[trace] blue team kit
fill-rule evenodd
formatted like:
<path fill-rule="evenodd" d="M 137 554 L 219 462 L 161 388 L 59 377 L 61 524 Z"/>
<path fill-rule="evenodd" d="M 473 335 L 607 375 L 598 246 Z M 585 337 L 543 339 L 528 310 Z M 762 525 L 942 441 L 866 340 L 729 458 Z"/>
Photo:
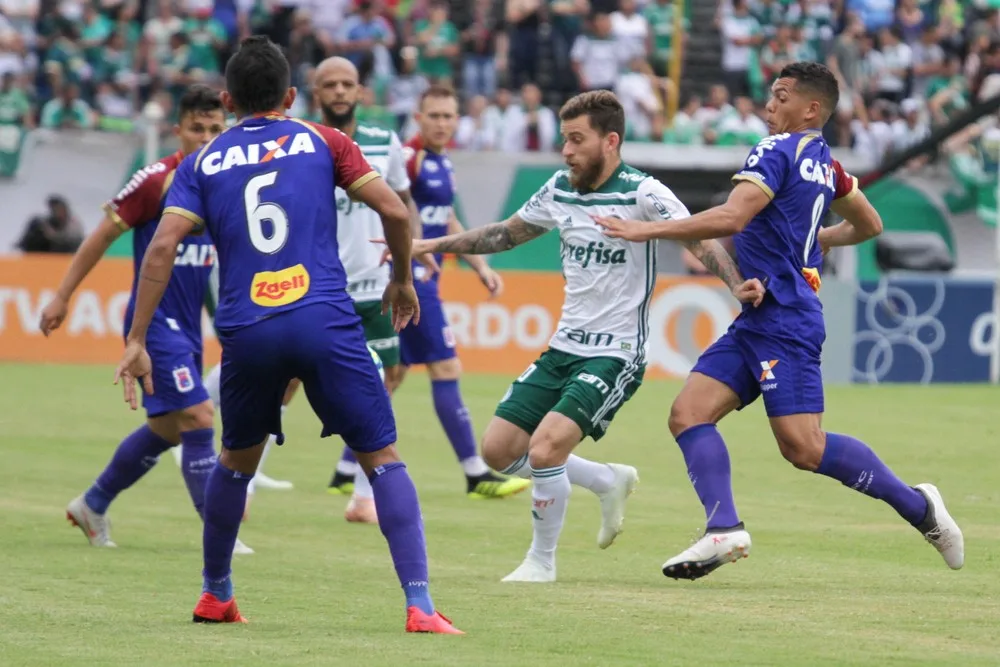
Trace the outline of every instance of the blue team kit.
<path fill-rule="evenodd" d="M 766 296 L 757 309 L 748 303 L 726 333 L 705 351 L 693 369 L 728 385 L 746 406 L 762 395 L 768 417 L 825 412 L 820 360 L 826 334 L 819 294 L 822 253 L 816 238 L 819 227 L 834 200 L 855 195 L 858 183 L 830 155 L 830 149 L 818 131 L 769 136 L 757 144 L 746 160 L 744 168 L 732 178 L 736 182 L 751 182 L 768 194 L 772 201 L 734 238 L 737 261 L 744 279 L 757 278 L 766 282 Z"/>
<path fill-rule="evenodd" d="M 290 378 L 301 378 L 311 406 L 323 424 L 322 437 L 339 433 L 354 450 L 375 451 L 395 441 L 396 431 L 389 398 L 366 346 L 363 327 L 346 292 L 346 275 L 338 257 L 334 187 L 339 186 L 351 193 L 377 176 L 350 138 L 336 130 L 275 114 L 247 117 L 179 165 L 164 210 L 184 216 L 215 239 L 219 265 L 219 299 L 215 321 L 223 351 L 220 388 L 224 446 L 233 450 L 256 446 L 274 433 L 281 444 L 281 401 Z"/>
<path fill-rule="evenodd" d="M 205 235 L 188 235 L 178 247 L 173 274 L 150 324 L 147 336 L 147 350 L 151 359 L 154 391 L 152 395 L 143 394 L 142 402 L 149 418 L 198 405 L 210 398 L 201 380 L 203 347 L 201 327 L 201 305 L 216 258 L 211 239 Z M 125 186 L 104 208 L 110 218 L 124 230 L 133 229 L 134 278 L 124 320 L 124 336 L 130 330 L 134 314 L 137 285 L 141 263 L 156 230 L 161 216 L 164 198 L 182 158 L 181 153 L 176 153 L 138 171 Z"/>
<path fill-rule="evenodd" d="M 411 195 L 421 217 L 423 238 L 432 239 L 447 235 L 449 221 L 452 214 L 455 192 L 453 169 L 451 162 L 446 155 L 433 152 L 425 148 L 418 137 L 407 143 L 407 168 L 411 183 Z M 411 324 L 400 332 L 400 349 L 401 363 L 406 366 L 425 364 L 456 357 L 455 340 L 448 323 L 439 292 L 438 275 L 434 275 L 430 281 L 415 280 L 415 285 L 420 307 L 420 320 L 418 325 Z M 415 276 L 425 269 L 414 261 Z M 440 266 L 443 256 L 439 254 L 434 257 Z"/>

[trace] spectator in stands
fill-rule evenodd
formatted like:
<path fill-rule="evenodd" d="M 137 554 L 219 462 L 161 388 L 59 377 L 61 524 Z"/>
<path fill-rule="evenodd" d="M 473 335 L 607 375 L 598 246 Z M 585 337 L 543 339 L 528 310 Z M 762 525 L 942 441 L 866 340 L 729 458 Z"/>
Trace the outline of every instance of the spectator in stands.
<path fill-rule="evenodd" d="M 59 90 L 64 82 L 80 84 L 89 80 L 91 72 L 91 68 L 87 63 L 79 43 L 79 31 L 75 25 L 65 22 L 56 30 L 54 40 L 46 51 L 44 68 L 49 78 L 49 84 L 53 90 Z"/>
<path fill-rule="evenodd" d="M 696 95 L 690 95 L 682 104 L 680 109 L 674 116 L 671 126 L 663 132 L 663 143 L 681 145 L 698 145 L 703 143 L 703 127 L 697 116 L 702 104 L 701 98 Z"/>
<path fill-rule="evenodd" d="M 158 0 L 158 15 L 146 22 L 144 29 L 144 35 L 151 43 L 152 56 L 158 61 L 162 62 L 168 60 L 171 54 L 171 37 L 183 31 L 184 25 L 183 15 L 173 0 Z"/>
<path fill-rule="evenodd" d="M 874 53 L 879 53 L 882 61 L 878 67 L 879 73 L 876 83 L 876 91 L 879 98 L 886 99 L 898 104 L 907 94 L 907 79 L 913 64 L 913 56 L 911 47 L 902 41 L 902 33 L 897 26 L 883 28 L 879 33 L 879 51 Z"/>
<path fill-rule="evenodd" d="M 792 41 L 792 26 L 786 23 L 779 25 L 773 37 L 767 41 L 761 50 L 759 60 L 764 83 L 774 80 L 779 72 L 786 66 L 801 59 L 799 45 Z"/>
<path fill-rule="evenodd" d="M 68 82 L 62 85 L 60 96 L 47 102 L 41 110 L 41 126 L 50 129 L 87 129 L 92 127 L 95 121 L 94 114 L 89 105 L 80 98 L 80 90 L 78 85 L 72 82 Z"/>
<path fill-rule="evenodd" d="M 926 95 L 928 102 L 928 108 L 932 118 L 932 123 L 936 125 L 943 125 L 969 106 L 969 83 L 961 70 L 962 65 L 961 58 L 955 54 L 948 58 L 944 75 L 933 78 L 928 84 Z"/>
<path fill-rule="evenodd" d="M 496 60 L 497 42 L 502 39 L 499 22 L 493 8 L 494 4 L 493 0 L 475 0 L 470 21 L 461 34 L 463 57 L 463 71 L 462 82 L 466 96 L 479 96 L 492 97 L 496 88 Z"/>
<path fill-rule="evenodd" d="M 553 63 L 554 88 L 567 93 L 575 90 L 575 76 L 570 55 L 573 46 L 577 38 L 582 34 L 584 23 L 590 8 L 589 0 L 548 0 L 548 13 L 551 32 Z"/>
<path fill-rule="evenodd" d="M 740 96 L 750 96 L 750 87 L 749 76 L 751 61 L 756 49 L 762 41 L 763 37 L 759 22 L 750 14 L 747 0 L 733 0 L 731 14 L 722 19 L 721 29 L 722 39 L 722 67 L 727 87 L 732 94 Z"/>
<path fill-rule="evenodd" d="M 645 6 L 644 15 L 649 25 L 651 40 L 650 56 L 654 72 L 659 76 L 669 76 L 670 62 L 673 57 L 675 16 L 676 6 L 673 0 L 653 0 Z M 682 42 L 682 49 L 686 41 L 687 33 L 690 29 L 690 21 L 685 15 L 681 20 L 681 27 L 682 31 L 678 37 Z"/>
<path fill-rule="evenodd" d="M 900 30 L 902 40 L 910 45 L 920 40 L 925 28 L 933 26 L 933 23 L 916 0 L 898 0 L 898 6 L 896 10 L 896 24 Z"/>
<path fill-rule="evenodd" d="M 627 48 L 613 38 L 611 31 L 611 21 L 609 14 L 597 13 L 592 16 L 592 26 L 589 34 L 579 35 L 570 54 L 580 91 L 586 91 L 602 89 L 613 90 L 618 76 L 630 58 Z"/>
<path fill-rule="evenodd" d="M 415 40 L 419 53 L 418 70 L 433 82 L 451 82 L 454 77 L 454 60 L 459 56 L 459 34 L 456 27 L 449 19 L 449 6 L 445 0 L 434 0 L 427 19 L 418 21 L 414 24 Z"/>
<path fill-rule="evenodd" d="M 728 114 L 719 120 L 715 128 L 715 144 L 722 146 L 754 146 L 762 139 L 770 134 L 767 126 L 764 122 L 756 113 L 753 101 L 748 97 L 736 97 L 735 113 Z"/>
<path fill-rule="evenodd" d="M 489 103 L 487 97 L 480 95 L 475 95 L 466 102 L 466 113 L 459 121 L 455 139 L 458 148 L 473 151 L 491 151 L 497 147 L 500 123 L 491 123 L 486 111 Z"/>
<path fill-rule="evenodd" d="M 221 72 L 220 54 L 228 47 L 228 34 L 223 24 L 213 17 L 211 4 L 192 10 L 189 16 L 184 22 L 183 31 L 188 37 L 190 48 L 190 57 L 192 66 L 207 73 L 216 74 Z"/>
<path fill-rule="evenodd" d="M 493 128 L 498 144 L 503 131 L 504 119 L 507 111 L 513 103 L 513 96 L 511 90 L 505 86 L 501 85 L 498 88 L 493 98 L 493 100 L 484 113 L 486 123 L 488 127 Z"/>
<path fill-rule="evenodd" d="M 900 153 L 926 138 L 930 131 L 928 125 L 923 119 L 923 105 L 916 98 L 906 98 L 900 104 L 901 117 L 894 121 L 892 125 L 892 131 L 893 135 L 892 146 L 894 152 Z"/>
<path fill-rule="evenodd" d="M 919 40 L 912 47 L 912 79 L 911 96 L 921 98 L 925 96 L 929 84 L 934 78 L 939 77 L 946 72 L 946 58 L 945 53 L 939 42 L 938 26 L 932 24 L 928 24 L 922 29 Z"/>
<path fill-rule="evenodd" d="M 13 30 L 4 33 L 0 30 L 0 76 L 10 73 L 20 76 L 26 73 L 29 69 L 33 69 L 34 56 L 29 52 L 25 38 L 19 33 Z"/>
<path fill-rule="evenodd" d="M 389 83 L 387 96 L 389 110 L 397 117 L 398 129 L 402 130 L 407 121 L 417 109 L 421 95 L 431 85 L 426 77 L 417 71 L 417 49 L 411 46 L 403 48 L 400 53 L 400 70 L 397 76 Z"/>
<path fill-rule="evenodd" d="M 0 126 L 11 125 L 29 129 L 34 125 L 31 103 L 21 87 L 17 85 L 17 76 L 12 72 L 5 72 L 0 80 Z"/>
<path fill-rule="evenodd" d="M 361 0 L 357 5 L 357 11 L 347 16 L 342 25 L 337 48 L 339 53 L 351 61 L 359 69 L 366 58 L 373 57 L 376 77 L 385 79 L 392 74 L 390 49 L 394 47 L 396 39 L 394 28 L 391 23 L 378 13 L 373 0 Z"/>
<path fill-rule="evenodd" d="M 32 42 L 35 36 L 35 23 L 39 15 L 40 5 L 39 0 L 0 0 L 0 22 L 5 20 L 13 30 L 19 33 L 23 39 Z M 0 28 L 0 34 L 5 32 Z"/>
<path fill-rule="evenodd" d="M 314 30 L 311 17 L 308 10 L 300 8 L 294 11 L 290 17 L 291 29 L 288 39 L 288 45 L 285 51 L 289 62 L 293 86 L 305 88 L 308 84 L 308 75 L 315 65 L 326 57 L 326 52 L 322 42 Z"/>
<path fill-rule="evenodd" d="M 649 25 L 645 16 L 637 11 L 636 0 L 619 0 L 619 9 L 610 15 L 611 29 L 611 34 L 630 59 L 637 56 L 646 58 L 648 54 L 649 32 Z"/>
<path fill-rule="evenodd" d="M 67 203 L 61 196 L 50 196 L 47 202 L 49 210 L 48 215 L 35 217 L 29 221 L 22 236 L 15 247 L 24 252 L 73 253 L 83 240 L 83 229 L 78 219 L 71 213 Z"/>
<path fill-rule="evenodd" d="M 509 105 L 504 116 L 500 145 L 501 150 L 508 153 L 529 152 L 548 152 L 555 149 L 558 130 L 558 122 L 553 111 L 542 105 L 542 94 L 538 86 L 532 83 L 525 83 L 521 90 L 521 105 Z"/>
<path fill-rule="evenodd" d="M 726 86 L 721 84 L 716 84 L 710 87 L 708 102 L 699 107 L 695 113 L 695 120 L 702 126 L 704 142 L 710 144 L 714 143 L 717 135 L 716 126 L 729 115 L 737 112 L 729 102 L 730 94 Z"/>
<path fill-rule="evenodd" d="M 511 85 L 519 86 L 526 82 L 536 82 L 538 72 L 537 63 L 539 55 L 539 37 L 538 33 L 542 18 L 542 0 L 505 0 L 505 20 L 509 45 L 508 62 Z"/>
<path fill-rule="evenodd" d="M 629 70 L 618 77 L 615 87 L 615 91 L 625 111 L 627 141 L 650 141 L 653 137 L 661 138 L 663 131 L 661 93 L 658 80 L 644 55 L 636 53 L 629 65 Z"/>

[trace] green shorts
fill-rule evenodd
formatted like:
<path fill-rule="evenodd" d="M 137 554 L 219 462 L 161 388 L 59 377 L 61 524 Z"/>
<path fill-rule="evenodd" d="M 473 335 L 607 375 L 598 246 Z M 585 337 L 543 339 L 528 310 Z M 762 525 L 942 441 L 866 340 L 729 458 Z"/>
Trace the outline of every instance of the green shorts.
<path fill-rule="evenodd" d="M 582 357 L 549 348 L 515 380 L 495 411 L 495 415 L 514 424 L 531 435 L 548 412 L 556 412 L 569 418 L 581 428 L 584 437 L 591 436 L 595 441 L 603 437 L 617 411 L 635 392 L 642 382 L 645 366 L 611 357 Z"/>
<path fill-rule="evenodd" d="M 365 335 L 368 345 L 374 349 L 381 359 L 384 367 L 389 368 L 400 364 L 400 346 L 398 334 L 394 330 L 390 315 L 382 315 L 381 310 L 381 301 L 368 301 L 366 302 L 355 302 L 354 306 L 357 314 L 361 317 Z"/>

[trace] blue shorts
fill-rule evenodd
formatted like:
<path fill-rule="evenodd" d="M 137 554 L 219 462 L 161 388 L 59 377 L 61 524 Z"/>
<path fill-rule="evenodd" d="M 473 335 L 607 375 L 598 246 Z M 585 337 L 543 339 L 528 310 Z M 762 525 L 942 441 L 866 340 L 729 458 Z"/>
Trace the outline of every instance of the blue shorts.
<path fill-rule="evenodd" d="M 155 320 L 151 323 L 147 336 L 147 348 L 152 364 L 153 395 L 142 394 L 142 404 L 149 418 L 157 417 L 171 412 L 183 410 L 209 400 L 209 395 L 202 381 L 202 349 L 182 332 L 172 330 L 164 323 Z"/>
<path fill-rule="evenodd" d="M 731 388 L 738 396 L 741 402 L 740 410 L 763 395 L 767 417 L 778 417 L 796 414 L 818 414 L 824 412 L 824 398 L 820 359 L 821 345 L 762 333 L 733 326 L 700 356 L 692 372 L 700 373 L 717 380 Z"/>
<path fill-rule="evenodd" d="M 405 366 L 424 364 L 456 358 L 455 341 L 454 336 L 447 321 L 439 293 L 437 281 L 417 282 L 415 286 L 420 306 L 420 321 L 418 325 L 409 324 L 399 332 L 401 363 Z"/>
<path fill-rule="evenodd" d="M 236 450 L 258 445 L 273 433 L 282 444 L 281 413 L 282 400 L 289 381 L 296 377 L 302 381 L 308 401 L 322 424 L 321 438 L 338 433 L 352 449 L 361 452 L 373 452 L 395 443 L 397 434 L 389 397 L 368 350 L 361 321 L 349 299 L 312 304 L 276 315 L 247 327 L 219 332 L 222 354 L 220 386 L 220 407 L 223 424 L 223 447 Z"/>

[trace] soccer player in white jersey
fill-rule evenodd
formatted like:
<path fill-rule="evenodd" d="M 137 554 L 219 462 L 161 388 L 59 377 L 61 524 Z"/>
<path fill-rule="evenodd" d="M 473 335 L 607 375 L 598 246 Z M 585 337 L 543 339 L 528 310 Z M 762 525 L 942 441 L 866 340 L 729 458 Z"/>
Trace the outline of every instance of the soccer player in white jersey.
<path fill-rule="evenodd" d="M 626 500 L 639 479 L 633 466 L 594 463 L 571 454 L 583 437 L 602 438 L 619 408 L 637 391 L 645 371 L 648 340 L 648 310 L 656 279 L 656 244 L 623 242 L 606 238 L 591 217 L 600 215 L 663 220 L 689 216 L 686 208 L 665 185 L 621 161 L 620 147 L 625 128 L 624 112 L 618 99 L 608 91 L 593 91 L 573 97 L 560 111 L 563 153 L 568 169 L 556 173 L 515 215 L 505 221 L 455 235 L 414 241 L 413 252 L 486 254 L 504 251 L 556 229 L 560 233 L 562 265 L 566 283 L 562 317 L 548 347 L 509 387 L 483 437 L 482 451 L 489 465 L 508 474 L 530 475 L 533 482 L 533 540 L 524 562 L 503 580 L 510 582 L 551 582 L 556 580 L 555 553 L 573 483 L 587 488 L 600 497 L 603 523 L 598 534 L 598 547 L 607 548 L 621 531 Z M 744 282 L 734 261 L 715 240 L 687 245 L 709 270 L 724 280 L 739 301 L 758 304 L 764 293 L 758 281 Z"/>

